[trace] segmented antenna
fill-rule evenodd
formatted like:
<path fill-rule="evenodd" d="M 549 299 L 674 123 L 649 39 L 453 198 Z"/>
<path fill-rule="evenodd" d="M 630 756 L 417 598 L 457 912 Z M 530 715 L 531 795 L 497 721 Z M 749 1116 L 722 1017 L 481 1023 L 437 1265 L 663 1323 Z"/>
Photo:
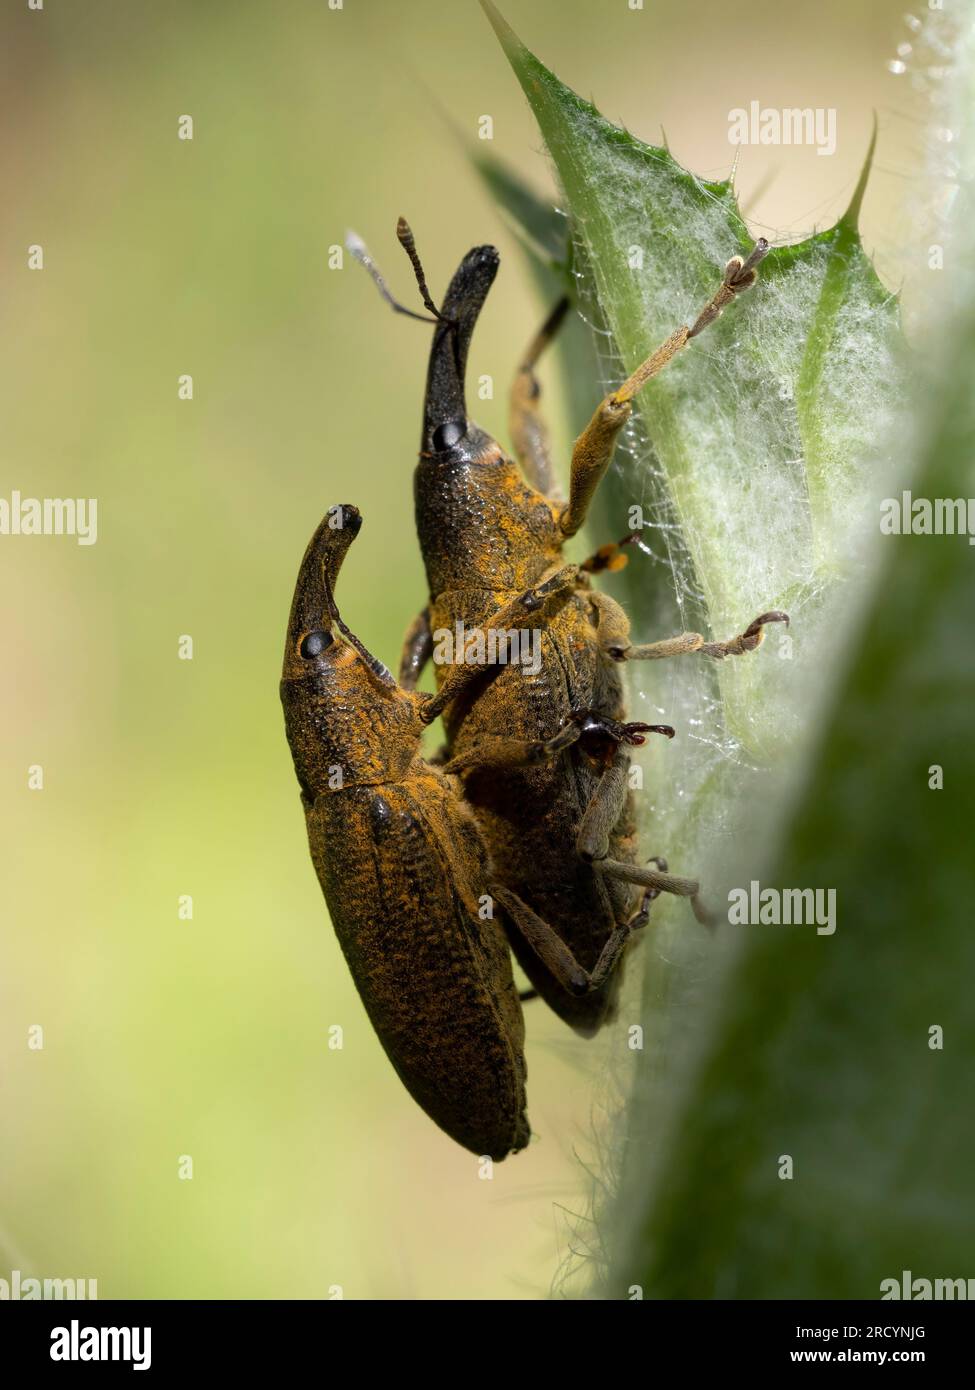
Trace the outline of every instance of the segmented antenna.
<path fill-rule="evenodd" d="M 352 230 L 348 230 L 345 239 L 345 245 L 350 254 L 362 265 L 372 278 L 382 297 L 394 311 L 424 323 L 436 323 L 440 318 L 439 313 L 433 320 L 406 307 L 396 300 L 390 291 L 384 277 L 360 236 Z"/>
<path fill-rule="evenodd" d="M 405 218 L 400 216 L 397 223 L 397 237 L 410 259 L 424 305 L 437 320 L 444 322 L 450 322 L 436 307 L 429 292 L 426 282 L 424 271 L 415 244 L 415 239 L 411 229 Z"/>

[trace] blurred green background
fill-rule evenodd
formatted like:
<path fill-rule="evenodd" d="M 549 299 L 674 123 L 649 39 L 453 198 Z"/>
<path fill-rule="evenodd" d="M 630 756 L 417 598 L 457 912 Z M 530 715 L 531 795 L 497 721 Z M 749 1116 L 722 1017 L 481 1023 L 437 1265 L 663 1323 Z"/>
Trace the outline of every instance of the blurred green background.
<path fill-rule="evenodd" d="M 327 506 L 342 500 L 361 506 L 366 528 L 343 573 L 343 615 L 390 664 L 424 589 L 412 528 L 412 484 L 429 330 L 390 314 L 356 265 L 330 271 L 327 253 L 350 225 L 364 236 L 397 292 L 411 301 L 411 276 L 393 235 L 398 213 L 411 218 L 435 297 L 468 245 L 494 240 L 504 264 L 475 343 L 472 370 L 494 377 L 495 399 L 478 403 L 481 424 L 503 435 L 505 386 L 542 311 L 516 241 L 472 172 L 464 145 L 491 114 L 494 152 L 543 187 L 550 180 L 532 119 L 475 0 L 347 0 L 340 11 L 323 1 L 49 0 L 36 12 L 23 1 L 3 8 L 0 65 L 7 102 L 2 145 L 3 431 L 1 495 L 98 497 L 99 539 L 0 537 L 3 908 L 0 1274 L 98 1278 L 101 1297 L 327 1297 L 335 1284 L 355 1298 L 529 1298 L 541 1296 L 589 1238 L 583 1213 L 621 1077 L 612 1038 L 586 1045 L 534 1003 L 527 1008 L 531 1147 L 481 1181 L 475 1160 L 442 1135 L 406 1095 L 373 1037 L 329 926 L 310 860 L 276 692 L 285 623 L 302 548 Z M 786 240 L 830 223 L 848 203 L 877 109 L 881 136 L 862 229 L 890 285 L 913 269 L 899 249 L 923 152 L 911 77 L 886 70 L 907 32 L 900 0 L 799 2 L 737 16 L 715 1 L 631 10 L 626 0 L 509 0 L 502 8 L 521 36 L 563 79 L 645 139 L 660 138 L 694 171 L 715 178 L 729 170 L 728 110 L 749 104 L 836 107 L 838 152 L 749 146 L 741 152 L 737 183 L 753 230 Z M 562 402 L 554 372 L 547 395 L 561 453 L 596 401 Z M 44 271 L 27 270 L 29 245 L 44 246 Z M 27 790 L 31 764 L 44 766 L 44 791 Z M 193 141 L 176 138 L 180 116 L 193 116 Z M 178 660 L 180 635 L 193 636 L 194 660 Z M 178 919 L 179 895 L 193 895 L 193 920 Z M 28 1049 L 28 1028 L 43 1026 L 44 1050 Z M 193 375 L 193 401 L 176 397 L 183 373 Z M 327 1047 L 332 1024 L 345 1028 L 344 1050 Z M 180 1155 L 193 1156 L 193 1180 L 179 1180 Z"/>

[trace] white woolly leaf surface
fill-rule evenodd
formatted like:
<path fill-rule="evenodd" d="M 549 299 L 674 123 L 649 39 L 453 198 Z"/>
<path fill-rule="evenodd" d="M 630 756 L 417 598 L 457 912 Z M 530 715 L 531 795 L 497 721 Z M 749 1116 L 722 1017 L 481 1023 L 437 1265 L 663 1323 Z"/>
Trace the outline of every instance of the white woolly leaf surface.
<path fill-rule="evenodd" d="M 975 966 L 967 913 L 974 884 L 961 829 L 972 819 L 971 646 L 958 638 L 973 600 L 971 552 L 963 537 L 880 537 L 878 501 L 912 485 L 917 496 L 970 496 L 975 434 L 968 381 L 975 343 L 970 230 L 952 330 L 910 430 L 901 413 L 905 376 L 897 306 L 863 254 L 855 223 L 867 169 L 850 210 L 835 228 L 768 255 L 758 284 L 644 391 L 610 490 L 621 535 L 630 500 L 649 508 L 649 546 L 666 564 L 626 570 L 636 640 L 662 637 L 668 587 L 683 624 L 728 637 L 764 608 L 785 607 L 793 617 L 791 657 L 774 633 L 756 655 L 711 667 L 694 657 L 633 672 L 633 715 L 667 717 L 679 739 L 651 753 L 644 807 L 645 853 L 666 853 L 675 872 L 701 871 L 715 907 L 729 884 L 834 889 L 839 907 L 834 937 L 807 928 L 727 928 L 709 940 L 679 904 L 655 902 L 641 998 L 623 1004 L 617 1046 L 635 1021 L 646 1033 L 616 1161 L 599 1181 L 617 1196 L 597 1208 L 593 1253 L 605 1260 L 604 1295 L 625 1298 L 634 1284 L 648 1297 L 879 1297 L 881 1279 L 910 1268 L 931 1278 L 960 1274 L 975 1231 L 969 1156 L 974 1139 L 964 1071 L 973 1042 L 967 983 Z M 616 383 L 711 296 L 727 257 L 752 246 L 728 184 L 704 182 L 606 121 L 527 52 L 487 0 L 482 0 L 540 124 L 565 195 L 583 304 L 604 331 L 604 384 Z M 954 769 L 942 792 L 928 789 L 928 767 L 946 763 Z M 929 1047 L 930 1025 L 945 1026 L 945 1049 Z M 779 1177 L 783 1154 L 793 1158 L 794 1179 Z M 630 268 L 632 247 L 643 249 L 642 269 Z"/>

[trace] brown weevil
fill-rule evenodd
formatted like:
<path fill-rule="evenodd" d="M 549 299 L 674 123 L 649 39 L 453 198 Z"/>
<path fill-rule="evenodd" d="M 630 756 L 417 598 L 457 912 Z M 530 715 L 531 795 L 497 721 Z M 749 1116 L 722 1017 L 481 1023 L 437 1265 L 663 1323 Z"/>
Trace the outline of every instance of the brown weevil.
<path fill-rule="evenodd" d="M 416 523 L 431 599 L 407 634 L 399 678 L 410 688 L 433 655 L 439 692 L 422 717 L 443 713 L 448 739 L 446 770 L 463 775 L 467 797 L 475 809 L 498 877 L 490 890 L 514 926 L 512 948 L 539 994 L 576 1030 L 589 1036 L 613 1013 L 625 949 L 660 891 L 689 897 L 699 919 L 706 920 L 697 880 L 670 874 L 661 858 L 639 864 L 627 749 L 653 731 L 673 736 L 673 729 L 625 721 L 621 664 L 694 652 L 718 659 L 751 651 L 761 643 L 765 623 L 789 620 L 780 612 L 765 612 L 730 642 L 709 642 L 694 632 L 639 647 L 630 642 L 628 620 L 620 605 L 591 586 L 590 574 L 625 562 L 617 546 L 605 547 L 583 564 L 567 565 L 561 549 L 583 526 L 592 497 L 610 462 L 634 395 L 756 279 L 756 267 L 769 247 L 762 239 L 747 258 L 730 259 L 718 289 L 691 327 L 680 328 L 600 404 L 573 449 L 568 501 L 562 501 L 554 484 L 534 367 L 566 311 L 560 303 L 526 354 L 512 386 L 510 419 L 517 463 L 467 416 L 464 373 L 472 332 L 500 264 L 493 246 L 476 247 L 464 257 L 438 310 L 429 297 L 410 230 L 401 218 L 398 229 L 436 327 L 429 361 L 420 453 L 414 481 Z M 542 658 L 537 663 L 469 664 L 463 653 L 450 666 L 436 661 L 439 633 L 509 633 L 523 624 L 525 591 L 545 594 L 534 616 Z"/>
<path fill-rule="evenodd" d="M 332 593 L 340 566 L 362 523 L 358 510 L 347 505 L 331 509 L 312 536 L 300 568 L 288 626 L 281 689 L 287 735 L 300 787 L 312 859 L 343 951 L 370 1020 L 392 1064 L 411 1095 L 444 1131 L 470 1151 L 499 1160 L 525 1146 L 530 1134 L 525 1108 L 524 1024 L 503 926 L 485 907 L 489 875 L 487 855 L 475 818 L 459 794 L 459 781 L 426 762 L 419 753 L 425 706 L 432 697 L 405 690 L 342 621 Z"/>

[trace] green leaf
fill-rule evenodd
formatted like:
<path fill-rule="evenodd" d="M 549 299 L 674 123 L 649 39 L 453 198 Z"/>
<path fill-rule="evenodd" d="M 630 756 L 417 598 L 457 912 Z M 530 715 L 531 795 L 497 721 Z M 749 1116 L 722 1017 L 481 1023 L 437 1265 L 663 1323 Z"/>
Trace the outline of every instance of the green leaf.
<path fill-rule="evenodd" d="M 964 536 L 883 537 L 881 566 L 855 631 L 853 656 L 820 719 L 818 738 L 777 853 L 759 881 L 774 885 L 827 886 L 836 893 L 836 933 L 828 937 L 808 927 L 750 927 L 724 978 L 712 1018 L 700 1010 L 685 1026 L 708 1028 L 709 1039 L 679 1099 L 673 1143 L 661 1161 L 651 1197 L 645 1165 L 632 1164 L 618 1202 L 619 1247 L 606 1291 L 619 1298 L 636 1282 L 648 1297 L 879 1298 L 882 1280 L 909 1270 L 924 1279 L 969 1277 L 975 1238 L 975 1114 L 968 1100 L 975 1028 L 971 999 L 975 949 L 970 910 L 975 890 L 969 829 L 975 820 L 975 746 L 971 737 L 975 649 L 961 634 L 975 607 L 975 563 Z M 932 381 L 927 432 L 912 493 L 925 498 L 968 497 L 972 492 L 975 410 L 969 371 L 975 369 L 975 303 L 969 303 L 942 376 Z M 780 1155 L 793 1159 L 793 1180 L 779 1179 Z M 944 790 L 930 789 L 931 767 L 944 768 Z M 929 1046 L 934 1026 L 944 1029 L 943 1051 Z"/>
<path fill-rule="evenodd" d="M 856 219 L 867 167 L 850 210 L 836 226 L 797 245 L 774 248 L 762 267 L 761 282 L 641 393 L 625 474 L 631 501 L 640 504 L 678 578 L 678 611 L 692 626 L 703 625 L 716 637 L 730 636 L 759 612 L 776 606 L 791 610 L 811 663 L 818 635 L 831 616 L 824 611 L 823 592 L 847 567 L 855 528 L 870 471 L 878 469 L 873 447 L 888 438 L 903 379 L 896 301 L 881 285 L 859 242 Z M 705 182 L 681 167 L 665 149 L 649 146 L 609 122 L 550 73 L 519 41 L 489 0 L 481 0 L 542 129 L 564 193 L 588 290 L 610 331 L 622 374 L 631 370 L 681 323 L 691 321 L 718 285 L 725 260 L 752 247 L 730 182 Z M 793 736 L 797 724 L 788 688 L 796 683 L 796 669 L 786 663 L 725 662 L 717 671 L 720 690 L 719 724 L 753 756 L 765 753 Z M 685 773 L 697 783 L 714 770 L 709 759 Z M 646 438 L 654 442 L 651 467 L 646 456 Z"/>
<path fill-rule="evenodd" d="M 729 885 L 833 890 L 837 931 L 820 935 L 814 926 L 724 926 L 711 938 L 675 906 L 657 901 L 640 1001 L 624 1002 L 618 1029 L 643 1026 L 622 1143 L 599 1182 L 613 1193 L 596 1208 L 602 1295 L 658 1297 L 880 1297 L 882 1279 L 967 1277 L 975 1227 L 971 1166 L 975 1121 L 964 1099 L 975 1033 L 968 995 L 975 965 L 975 938 L 968 919 L 975 874 L 966 838 L 975 812 L 975 752 L 969 730 L 975 659 L 963 618 L 975 611 L 975 568 L 964 536 L 882 536 L 881 497 L 968 498 L 975 452 L 975 245 L 966 231 L 952 331 L 936 331 L 917 434 L 902 429 L 906 371 L 896 300 L 880 283 L 860 243 L 857 222 L 874 141 L 849 209 L 834 228 L 769 254 L 758 285 L 644 391 L 621 476 L 624 492 L 646 504 L 675 581 L 677 611 L 721 637 L 772 605 L 792 611 L 792 652 L 773 639 L 750 660 L 722 662 L 714 685 L 705 664 L 687 659 L 666 671 L 634 672 L 632 699 L 674 722 L 683 738 L 652 756 L 647 853 L 665 852 L 677 872 L 701 871 L 713 906 L 725 904 Z M 488 0 L 481 0 L 541 125 L 573 224 L 576 269 L 611 335 L 621 378 L 710 296 L 725 259 L 751 245 L 730 183 L 698 180 L 669 155 L 610 125 L 525 49 Z M 639 641 L 660 635 L 660 587 L 631 585 L 628 601 Z M 944 790 L 931 787 L 934 767 L 944 768 Z"/>

